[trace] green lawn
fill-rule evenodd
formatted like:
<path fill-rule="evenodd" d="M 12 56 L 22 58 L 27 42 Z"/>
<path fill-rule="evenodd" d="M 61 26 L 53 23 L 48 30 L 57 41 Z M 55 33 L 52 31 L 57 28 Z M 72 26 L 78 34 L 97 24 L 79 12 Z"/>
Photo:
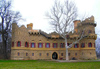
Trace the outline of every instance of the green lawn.
<path fill-rule="evenodd" d="M 0 69 L 100 69 L 100 62 L 62 62 L 64 63 L 60 62 L 49 61 L 39 60 L 0 60 Z"/>

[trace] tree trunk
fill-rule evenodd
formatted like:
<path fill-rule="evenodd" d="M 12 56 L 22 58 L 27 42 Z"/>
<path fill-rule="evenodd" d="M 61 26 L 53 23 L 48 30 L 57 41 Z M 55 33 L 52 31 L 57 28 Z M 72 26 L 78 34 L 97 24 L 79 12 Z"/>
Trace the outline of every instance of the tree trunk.
<path fill-rule="evenodd" d="M 66 52 L 66 60 L 69 60 L 68 53 L 67 41 L 67 38 L 65 38 L 65 42 Z"/>
<path fill-rule="evenodd" d="M 6 52 L 7 49 L 6 44 L 6 40 L 4 38 L 4 34 L 2 34 L 2 38 L 3 44 L 3 51 L 4 59 L 7 59 L 7 50 Z"/>

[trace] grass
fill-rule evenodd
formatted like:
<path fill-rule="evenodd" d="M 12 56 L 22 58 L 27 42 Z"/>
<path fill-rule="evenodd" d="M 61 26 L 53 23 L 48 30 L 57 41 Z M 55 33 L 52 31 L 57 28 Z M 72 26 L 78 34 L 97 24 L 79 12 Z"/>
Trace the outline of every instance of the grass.
<path fill-rule="evenodd" d="M 0 60 L 0 69 L 100 69 L 100 62 L 69 62 L 71 63 L 67 62 L 63 62 L 65 63 L 51 61 L 37 60 Z"/>

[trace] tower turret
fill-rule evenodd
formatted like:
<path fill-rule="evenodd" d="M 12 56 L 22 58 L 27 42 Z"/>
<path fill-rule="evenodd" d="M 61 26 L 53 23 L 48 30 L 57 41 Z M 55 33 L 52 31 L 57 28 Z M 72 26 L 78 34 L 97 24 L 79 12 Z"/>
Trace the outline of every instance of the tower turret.
<path fill-rule="evenodd" d="M 27 28 L 28 30 L 32 30 L 33 26 L 33 24 L 31 23 L 29 24 L 27 24 Z"/>
<path fill-rule="evenodd" d="M 72 22 L 74 22 L 74 30 L 77 34 L 78 30 L 77 28 L 78 24 L 78 23 L 82 22 L 80 20 L 76 20 Z"/>

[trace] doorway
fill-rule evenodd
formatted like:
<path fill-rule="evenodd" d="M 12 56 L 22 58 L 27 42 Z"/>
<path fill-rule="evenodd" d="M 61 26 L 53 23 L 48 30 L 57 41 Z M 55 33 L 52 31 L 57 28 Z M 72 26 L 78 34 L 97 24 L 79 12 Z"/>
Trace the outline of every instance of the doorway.
<path fill-rule="evenodd" d="M 58 55 L 55 51 L 52 55 L 52 59 L 58 60 L 56 59 L 58 59 Z"/>

